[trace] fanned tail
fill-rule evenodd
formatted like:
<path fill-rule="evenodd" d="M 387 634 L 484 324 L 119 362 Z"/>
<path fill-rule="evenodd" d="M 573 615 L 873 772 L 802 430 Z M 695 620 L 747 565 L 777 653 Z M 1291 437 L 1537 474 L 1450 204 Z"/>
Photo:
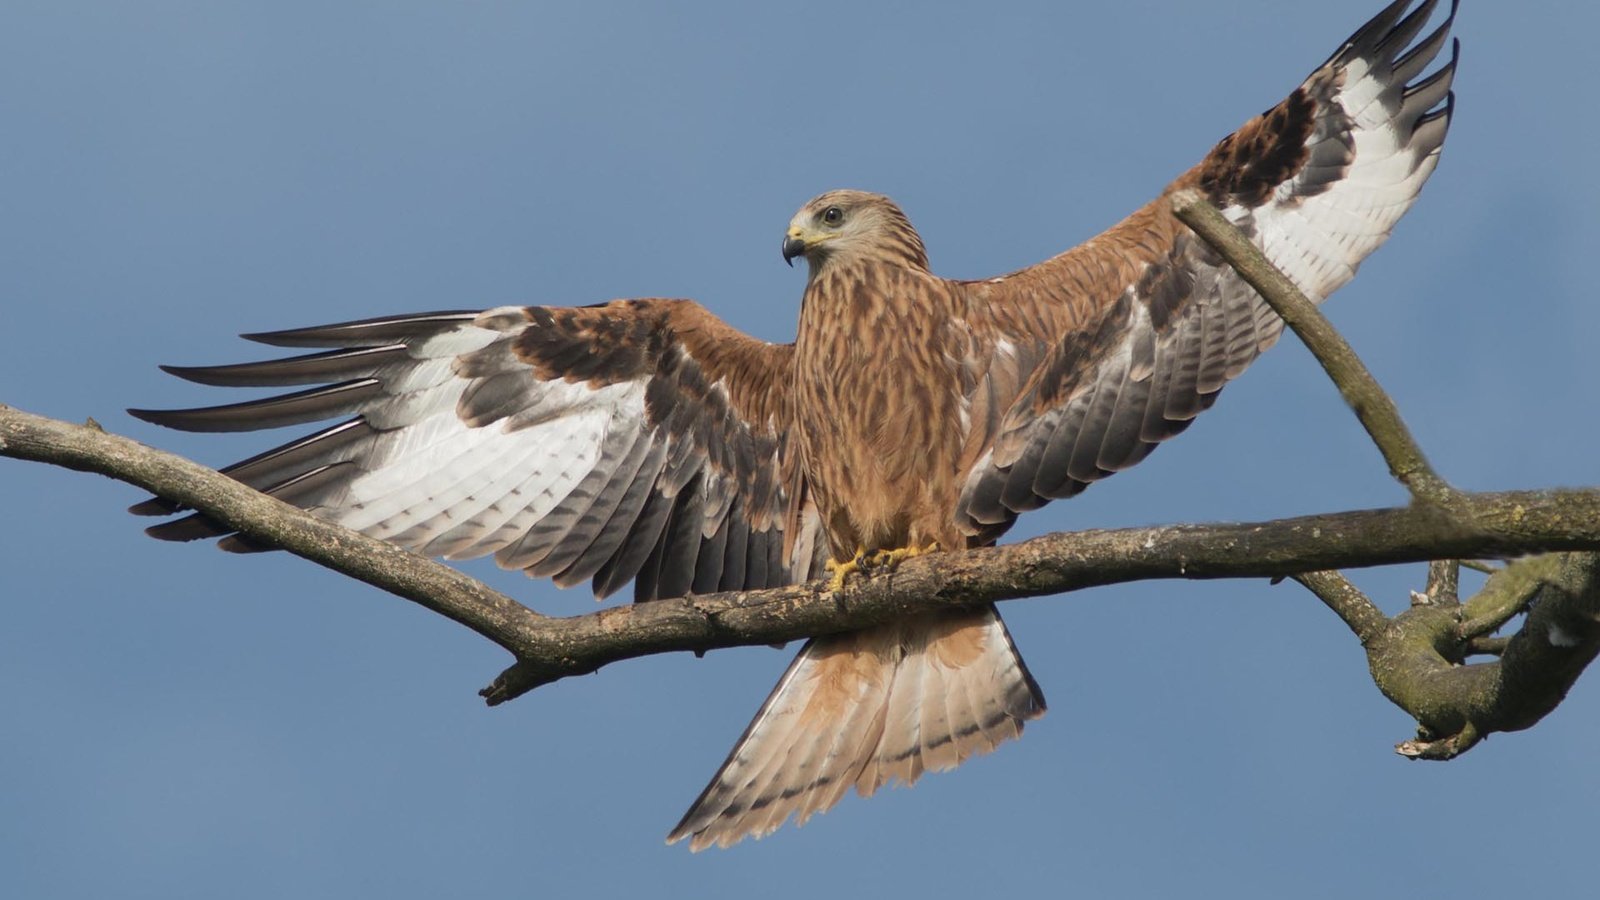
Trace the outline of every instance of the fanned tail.
<path fill-rule="evenodd" d="M 803 648 L 705 790 L 668 837 L 669 844 L 689 837 L 691 849 L 732 845 L 747 836 L 761 837 L 774 831 L 793 814 L 797 825 L 833 806 L 852 785 L 864 797 L 894 780 L 911 785 L 926 771 L 944 771 L 1020 735 L 1026 722 L 1043 714 L 1046 703 L 993 606 L 973 612 L 920 617 L 856 633 L 813 639 Z"/>

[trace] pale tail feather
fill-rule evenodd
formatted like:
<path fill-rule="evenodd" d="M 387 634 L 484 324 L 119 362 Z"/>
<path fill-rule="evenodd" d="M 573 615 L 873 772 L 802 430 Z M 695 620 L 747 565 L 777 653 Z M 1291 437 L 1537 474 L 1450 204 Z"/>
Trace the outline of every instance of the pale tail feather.
<path fill-rule="evenodd" d="M 668 837 L 669 844 L 688 837 L 693 851 L 772 833 L 793 814 L 797 825 L 833 806 L 852 785 L 864 797 L 893 781 L 912 784 L 925 772 L 947 770 L 1020 734 L 1026 721 L 1042 715 L 1046 704 L 994 607 L 969 612 L 916 618 L 865 631 L 811 640 L 800 652 L 708 786 Z"/>

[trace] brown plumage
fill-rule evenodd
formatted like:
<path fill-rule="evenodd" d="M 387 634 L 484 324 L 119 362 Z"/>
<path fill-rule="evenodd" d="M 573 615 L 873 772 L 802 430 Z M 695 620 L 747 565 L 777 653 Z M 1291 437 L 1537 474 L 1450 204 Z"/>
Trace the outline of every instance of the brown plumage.
<path fill-rule="evenodd" d="M 1171 216 L 1164 194 L 1100 236 L 1036 266 L 990 280 L 957 282 L 932 275 L 921 239 L 898 207 L 882 195 L 838 190 L 809 201 L 791 221 L 783 252 L 810 265 L 795 344 L 776 346 L 744 337 L 691 301 L 629 300 L 582 308 L 514 308 L 396 317 L 250 336 L 271 345 L 333 349 L 273 362 L 169 370 L 202 384 L 270 386 L 325 385 L 263 401 L 137 416 L 190 430 L 242 430 L 344 417 L 344 422 L 226 469 L 239 480 L 347 525 L 423 552 L 456 559 L 493 553 L 501 564 L 571 585 L 589 579 L 602 597 L 633 580 L 636 600 L 788 584 L 881 550 L 970 547 L 995 541 L 1020 514 L 1130 466 L 1185 427 L 1280 334 L 1281 323 L 1250 288 Z M 912 618 L 876 629 L 808 641 L 714 778 L 668 839 L 724 845 L 827 810 L 851 787 L 865 795 L 896 779 L 908 783 L 1014 738 L 1045 705 L 994 608 Z M 1167 189 L 1198 187 L 1315 300 L 1346 282 L 1411 204 L 1436 164 L 1450 117 L 1454 59 L 1424 75 L 1446 41 L 1450 20 L 1417 41 L 1437 2 L 1398 0 L 1365 26 L 1282 103 L 1246 123 Z M 223 526 L 194 515 L 150 529 L 170 540 L 227 534 Z M 177 507 L 154 499 L 134 511 L 171 514 Z"/>

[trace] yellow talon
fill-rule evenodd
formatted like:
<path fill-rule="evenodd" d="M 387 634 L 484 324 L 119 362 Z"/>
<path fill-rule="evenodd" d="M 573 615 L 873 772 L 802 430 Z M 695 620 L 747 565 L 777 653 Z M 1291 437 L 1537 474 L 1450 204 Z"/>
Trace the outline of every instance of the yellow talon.
<path fill-rule="evenodd" d="M 831 574 L 828 589 L 833 592 L 841 591 L 844 587 L 847 577 L 852 573 L 862 571 L 862 565 L 866 551 L 864 547 L 858 546 L 856 552 L 850 559 L 843 561 L 830 559 L 825 563 L 825 567 Z"/>
<path fill-rule="evenodd" d="M 879 550 L 873 553 L 867 561 L 868 565 L 873 568 L 883 568 L 891 570 L 907 559 L 926 554 L 937 550 L 937 543 L 931 543 L 924 547 L 907 546 L 890 550 Z"/>
<path fill-rule="evenodd" d="M 828 590 L 836 592 L 842 590 L 849 575 L 855 573 L 870 574 L 875 571 L 892 571 L 904 560 L 936 551 L 939 545 L 935 542 L 922 547 L 909 546 L 888 550 L 882 549 L 868 553 L 864 547 L 858 547 L 855 556 L 845 561 L 829 560 L 824 566 L 831 575 Z"/>
<path fill-rule="evenodd" d="M 854 558 L 843 562 L 829 560 L 826 564 L 826 568 L 831 574 L 828 590 L 834 592 L 843 590 L 848 575 L 861 569 Z"/>

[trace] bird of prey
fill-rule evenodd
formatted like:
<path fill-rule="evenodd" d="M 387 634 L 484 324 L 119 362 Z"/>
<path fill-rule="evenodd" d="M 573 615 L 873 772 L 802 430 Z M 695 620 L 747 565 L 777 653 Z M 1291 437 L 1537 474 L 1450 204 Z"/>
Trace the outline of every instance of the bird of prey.
<path fill-rule="evenodd" d="M 1433 70 L 1455 13 L 1421 38 L 1438 0 L 1397 0 L 1362 27 L 1280 104 L 1249 120 L 1152 201 L 1097 237 L 1026 270 L 972 282 L 934 276 L 917 231 L 888 197 L 845 189 L 808 201 L 789 222 L 781 253 L 809 265 L 794 343 L 776 345 L 745 337 L 690 300 L 632 299 L 579 308 L 513 307 L 390 317 L 246 336 L 269 345 L 318 349 L 289 359 L 168 371 L 204 385 L 313 387 L 262 400 L 189 410 L 133 412 L 148 421 L 192 431 L 250 430 L 340 418 L 337 424 L 224 469 L 231 477 L 331 520 L 425 554 L 456 559 L 492 554 L 500 565 L 608 595 L 633 581 L 635 600 L 764 588 L 893 564 L 908 555 L 992 544 L 1022 514 L 1129 467 L 1186 427 L 1279 336 L 1283 324 L 1252 289 L 1169 211 L 1169 192 L 1191 187 L 1222 209 L 1313 300 L 1327 298 L 1384 241 L 1435 168 L 1452 114 L 1455 55 Z M 928 614 L 807 643 L 669 840 L 724 846 L 830 809 L 850 787 L 862 794 L 955 766 L 1016 736 L 1046 705 L 993 606 L 966 612 Z M 168 540 L 223 536 L 226 547 L 252 549 L 224 527 L 195 514 L 150 529 Z M 159 498 L 134 508 L 143 514 L 179 511 Z"/>

